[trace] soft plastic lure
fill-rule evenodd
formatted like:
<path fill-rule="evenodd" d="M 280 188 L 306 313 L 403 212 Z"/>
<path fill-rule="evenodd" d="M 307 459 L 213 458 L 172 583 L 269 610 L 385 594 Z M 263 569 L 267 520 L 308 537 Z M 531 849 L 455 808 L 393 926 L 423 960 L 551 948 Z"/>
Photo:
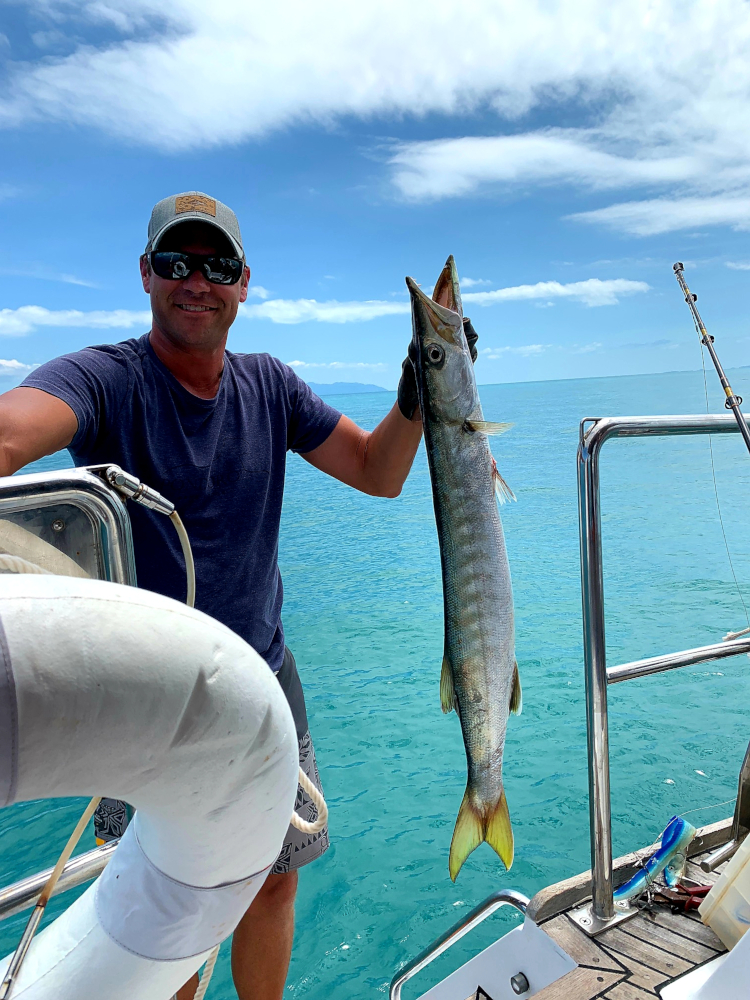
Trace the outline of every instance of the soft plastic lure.
<path fill-rule="evenodd" d="M 687 859 L 687 850 L 696 833 L 696 828 L 680 817 L 673 816 L 661 836 L 661 844 L 657 850 L 628 881 L 614 891 L 614 901 L 624 901 L 641 895 L 663 871 L 666 883 L 670 887 L 676 886 L 684 876 Z"/>

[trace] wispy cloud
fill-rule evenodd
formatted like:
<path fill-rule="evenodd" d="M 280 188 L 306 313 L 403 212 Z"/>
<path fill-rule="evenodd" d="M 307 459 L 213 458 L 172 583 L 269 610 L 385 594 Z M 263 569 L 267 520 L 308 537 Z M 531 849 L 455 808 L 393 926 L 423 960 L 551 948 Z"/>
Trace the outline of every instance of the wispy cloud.
<path fill-rule="evenodd" d="M 36 280 L 49 281 L 91 288 L 95 288 L 99 287 L 94 283 L 80 278 L 74 275 L 63 273 L 51 272 L 42 265 L 38 265 L 26 268 L 12 268 L 0 267 L 0 275 L 31 278 Z"/>
<path fill-rule="evenodd" d="M 503 184 L 507 186 L 556 183 L 572 183 L 596 189 L 616 188 L 655 183 L 686 181 L 700 175 L 701 165 L 699 158 L 688 156 L 635 157 L 615 154 L 596 148 L 603 138 L 589 130 L 549 129 L 540 132 L 503 136 L 466 137 L 399 144 L 389 159 L 394 185 L 405 198 L 421 200 L 468 194 L 487 184 Z"/>
<path fill-rule="evenodd" d="M 460 284 L 461 288 L 469 288 L 479 286 L 492 285 L 491 281 L 487 279 L 475 279 L 468 277 L 460 277 Z"/>
<path fill-rule="evenodd" d="M 367 322 L 378 318 L 410 314 L 409 302 L 377 300 L 349 301 L 302 299 L 267 299 L 259 303 L 240 305 L 239 316 L 249 319 L 264 319 L 278 325 L 294 325 L 307 322 L 342 324 Z M 566 284 L 553 281 L 509 287 L 484 292 L 467 292 L 462 296 L 465 303 L 486 307 L 509 301 L 568 299 L 590 306 L 615 305 L 620 297 L 648 291 L 650 286 L 644 282 L 622 279 L 588 280 Z M 13 309 L 0 309 L 0 336 L 23 336 L 40 327 L 61 327 L 103 329 L 150 328 L 151 312 L 117 309 L 109 311 L 51 310 L 34 304 Z"/>
<path fill-rule="evenodd" d="M 551 349 L 553 349 L 554 345 L 548 344 L 531 344 L 527 345 L 491 347 L 481 349 L 479 353 L 488 360 L 497 360 L 508 354 L 518 355 L 523 357 L 527 357 L 542 354 Z"/>
<path fill-rule="evenodd" d="M 663 198 L 614 204 L 602 209 L 570 215 L 569 219 L 582 222 L 601 224 L 613 229 L 641 236 L 647 236 L 674 231 L 720 224 L 728 225 L 737 230 L 750 230 L 750 190 L 746 197 L 696 197 L 676 199 Z"/>
<path fill-rule="evenodd" d="M 26 364 L 14 359 L 0 359 L 0 378 L 7 377 L 18 377 L 26 374 L 39 365 L 33 364 Z"/>
<path fill-rule="evenodd" d="M 258 298 L 262 300 L 265 300 L 269 298 L 271 294 L 266 288 L 260 285 L 250 285 L 248 288 L 248 296 Z"/>
<path fill-rule="evenodd" d="M 12 309 L 0 309 L 0 336 L 25 336 L 40 327 L 60 327 L 106 329 L 129 329 L 135 327 L 149 328 L 151 323 L 151 312 L 116 309 L 110 311 L 50 310 L 39 306 L 31 305 Z"/>
<path fill-rule="evenodd" d="M 299 360 L 294 360 L 287 363 L 292 367 L 296 369 L 332 369 L 337 370 L 342 369 L 363 370 L 361 369 L 376 370 L 382 370 L 389 367 L 384 363 L 344 362 L 340 361 L 326 362 L 307 362 Z"/>
<path fill-rule="evenodd" d="M 750 271 L 750 262 L 733 262 L 729 261 L 725 263 L 727 267 L 734 270 L 746 271 Z"/>
<path fill-rule="evenodd" d="M 517 197 L 540 185 L 573 185 L 597 192 L 643 188 L 629 213 L 619 203 L 577 218 L 641 235 L 698 225 L 744 226 L 748 220 L 742 201 L 750 195 L 750 20 L 744 0 L 693 0 L 680 8 L 680 39 L 676 45 L 674 5 L 666 0 L 634 0 L 604 5 L 593 0 L 532 1 L 520 7 L 514 0 L 476 0 L 471 9 L 424 0 L 362 0 L 357 5 L 331 0 L 321 7 L 288 0 L 254 7 L 248 20 L 245 0 L 226 0 L 218 6 L 195 0 L 167 8 L 158 0 L 112 0 L 78 4 L 65 0 L 29 0 L 66 43 L 63 56 L 41 49 L 37 59 L 10 59 L 0 101 L 0 126 L 50 120 L 93 127 L 134 143 L 175 150 L 235 143 L 301 122 L 329 123 L 346 117 L 456 115 L 491 109 L 499 116 L 494 134 L 400 144 L 386 153 L 395 191 L 410 200 L 461 196 L 496 187 Z M 552 116 L 563 102 L 586 127 L 523 131 L 523 115 Z M 217 92 L 242 92 L 242 102 L 216 102 Z M 662 202 L 662 222 L 647 206 Z"/>
<path fill-rule="evenodd" d="M 614 279 L 604 280 L 594 278 L 568 284 L 554 281 L 539 282 L 535 284 L 515 286 L 484 292 L 469 292 L 462 296 L 464 301 L 482 306 L 488 306 L 505 301 L 567 298 L 577 300 L 591 307 L 617 304 L 619 297 L 648 292 L 650 287 L 646 282 L 623 279 Z"/>
<path fill-rule="evenodd" d="M 291 325 L 306 322 L 323 322 L 341 324 L 367 321 L 386 316 L 405 315 L 410 312 L 410 303 L 375 300 L 340 302 L 336 300 L 320 301 L 313 299 L 272 299 L 259 304 L 241 306 L 241 315 L 251 319 L 267 319 L 274 323 Z M 464 293 L 462 297 L 465 303 L 486 307 L 509 301 L 565 298 L 578 301 L 588 306 L 615 305 L 620 297 L 648 291 L 650 286 L 646 282 L 623 279 L 602 280 L 594 278 L 566 284 L 555 281 L 540 282 L 533 285 L 513 286 L 489 291 Z"/>
<path fill-rule="evenodd" d="M 409 303 L 376 300 L 343 302 L 331 300 L 321 302 L 314 299 L 275 299 L 266 301 L 261 304 L 245 305 L 241 307 L 241 314 L 251 319 L 266 319 L 276 324 L 289 325 L 312 321 L 340 324 L 355 322 L 363 322 L 386 316 L 407 314 L 411 311 Z"/>
<path fill-rule="evenodd" d="M 532 357 L 551 352 L 558 352 L 572 354 L 588 354 L 599 350 L 604 346 L 599 341 L 585 344 L 574 343 L 565 345 L 556 344 L 505 345 L 498 347 L 489 347 L 481 349 L 479 354 L 487 360 L 499 360 L 509 355 L 514 355 L 522 357 Z"/>

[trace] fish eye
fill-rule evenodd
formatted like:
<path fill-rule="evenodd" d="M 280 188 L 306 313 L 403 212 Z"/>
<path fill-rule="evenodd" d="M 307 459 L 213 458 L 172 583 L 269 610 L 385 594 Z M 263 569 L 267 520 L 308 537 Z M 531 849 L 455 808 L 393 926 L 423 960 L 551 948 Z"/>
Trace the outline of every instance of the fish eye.
<path fill-rule="evenodd" d="M 427 347 L 426 352 L 427 360 L 433 365 L 438 365 L 445 359 L 445 351 L 437 344 L 431 344 Z"/>

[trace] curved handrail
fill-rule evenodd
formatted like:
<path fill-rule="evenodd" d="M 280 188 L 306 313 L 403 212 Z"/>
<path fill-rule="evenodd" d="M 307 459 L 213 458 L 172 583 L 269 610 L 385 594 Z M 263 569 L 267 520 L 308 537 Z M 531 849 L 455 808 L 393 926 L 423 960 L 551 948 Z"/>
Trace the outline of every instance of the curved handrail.
<path fill-rule="evenodd" d="M 66 865 L 52 894 L 56 895 L 95 878 L 103 871 L 120 840 L 113 840 L 85 853 L 72 858 Z M 51 868 L 37 874 L 0 889 L 0 921 L 34 906 L 52 870 Z"/>
<path fill-rule="evenodd" d="M 503 905 L 511 905 L 525 915 L 529 900 L 526 896 L 513 890 L 499 890 L 488 897 L 437 939 L 410 962 L 395 976 L 390 985 L 389 1000 L 401 1000 L 401 989 L 406 982 L 447 950 L 461 938 Z"/>

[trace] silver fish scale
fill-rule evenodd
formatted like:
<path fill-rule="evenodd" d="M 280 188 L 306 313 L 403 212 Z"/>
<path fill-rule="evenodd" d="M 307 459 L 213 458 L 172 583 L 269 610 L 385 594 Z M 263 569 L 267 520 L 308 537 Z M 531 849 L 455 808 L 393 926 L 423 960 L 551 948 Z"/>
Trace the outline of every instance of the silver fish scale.
<path fill-rule="evenodd" d="M 450 663 L 468 762 L 469 786 L 480 800 L 494 804 L 502 790 L 501 768 L 515 660 L 512 588 L 503 531 L 495 498 L 491 454 L 485 435 L 472 433 L 459 426 L 428 419 L 425 430 L 442 564 L 445 617 L 445 652 Z M 473 415 L 482 420 L 478 399 Z"/>

